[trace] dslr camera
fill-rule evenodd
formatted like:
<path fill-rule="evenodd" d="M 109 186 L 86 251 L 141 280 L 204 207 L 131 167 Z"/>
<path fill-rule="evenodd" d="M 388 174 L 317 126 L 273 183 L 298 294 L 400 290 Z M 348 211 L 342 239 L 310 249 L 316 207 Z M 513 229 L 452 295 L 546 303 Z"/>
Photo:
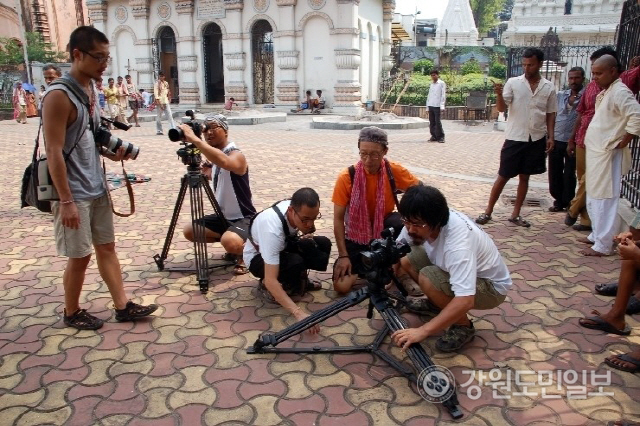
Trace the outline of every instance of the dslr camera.
<path fill-rule="evenodd" d="M 187 125 L 191 127 L 194 133 L 197 137 L 201 137 L 202 134 L 206 127 L 206 126 L 196 119 L 195 114 L 193 110 L 187 110 L 184 117 L 182 117 L 182 123 Z M 175 142 L 184 141 L 185 136 L 183 131 L 179 128 L 175 128 L 168 131 L 168 137 L 171 141 Z"/>
<path fill-rule="evenodd" d="M 382 238 L 372 240 L 369 245 L 369 250 L 361 252 L 361 256 L 362 262 L 367 274 L 378 271 L 387 269 L 398 262 L 400 259 L 411 251 L 410 245 L 405 241 L 396 242 L 393 237 L 394 232 L 394 228 L 391 227 L 383 230 L 381 234 Z"/>
<path fill-rule="evenodd" d="M 129 142 L 127 142 L 111 134 L 107 127 L 102 124 L 94 131 L 94 139 L 96 143 L 102 146 L 112 153 L 115 154 L 120 147 L 124 147 L 126 155 L 129 155 L 131 159 L 137 159 L 140 151 L 140 148 Z M 102 117 L 101 121 L 113 124 L 116 128 L 127 131 L 131 126 L 115 121 L 110 120 Z"/>

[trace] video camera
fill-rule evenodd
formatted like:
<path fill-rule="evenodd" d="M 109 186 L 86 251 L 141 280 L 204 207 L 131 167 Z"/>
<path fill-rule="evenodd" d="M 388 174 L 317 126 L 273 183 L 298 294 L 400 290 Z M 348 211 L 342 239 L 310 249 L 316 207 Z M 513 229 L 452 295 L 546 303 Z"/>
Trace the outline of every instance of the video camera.
<path fill-rule="evenodd" d="M 410 245 L 405 241 L 398 242 L 394 240 L 394 228 L 391 227 L 380 232 L 382 238 L 372 240 L 369 245 L 369 250 L 360 252 L 363 267 L 365 270 L 364 275 L 368 281 L 377 285 L 386 285 L 391 279 L 389 272 L 392 266 L 396 264 L 400 259 L 411 251 Z"/>
<path fill-rule="evenodd" d="M 130 156 L 130 158 L 134 160 L 139 156 L 140 148 L 129 142 L 124 141 L 117 137 L 112 135 L 108 128 L 103 124 L 108 122 L 118 129 L 128 131 L 132 126 L 122 123 L 102 117 L 101 118 L 102 124 L 95 129 L 94 134 L 94 141 L 112 153 L 115 154 L 121 146 L 125 148 L 125 154 Z"/>
<path fill-rule="evenodd" d="M 187 110 L 184 117 L 182 117 L 182 124 L 186 124 L 191 127 L 194 133 L 198 137 L 200 138 L 206 127 L 205 125 L 197 120 L 195 114 L 193 110 Z M 175 128 L 168 131 L 168 137 L 171 141 L 175 142 L 184 141 L 185 136 L 183 130 L 179 128 Z"/>

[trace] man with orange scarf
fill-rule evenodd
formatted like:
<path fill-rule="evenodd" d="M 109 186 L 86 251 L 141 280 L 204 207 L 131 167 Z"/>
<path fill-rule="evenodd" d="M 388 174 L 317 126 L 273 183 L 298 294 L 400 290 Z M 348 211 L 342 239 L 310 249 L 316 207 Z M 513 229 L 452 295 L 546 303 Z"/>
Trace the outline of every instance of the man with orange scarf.
<path fill-rule="evenodd" d="M 388 161 L 385 157 L 388 151 L 387 132 L 377 127 L 371 126 L 361 129 L 358 140 L 359 155 L 361 159 L 357 164 L 342 171 L 337 178 L 332 198 L 334 205 L 334 233 L 339 255 L 334 265 L 333 279 L 334 289 L 340 293 L 347 293 L 355 283 L 359 274 L 363 274 L 360 252 L 368 249 L 368 244 L 372 239 L 379 238 L 382 230 L 391 227 L 395 228 L 395 237 L 400 232 L 403 226 L 400 216 L 394 210 L 397 204 L 394 190 L 404 191 L 419 182 L 408 170 L 397 163 Z"/>

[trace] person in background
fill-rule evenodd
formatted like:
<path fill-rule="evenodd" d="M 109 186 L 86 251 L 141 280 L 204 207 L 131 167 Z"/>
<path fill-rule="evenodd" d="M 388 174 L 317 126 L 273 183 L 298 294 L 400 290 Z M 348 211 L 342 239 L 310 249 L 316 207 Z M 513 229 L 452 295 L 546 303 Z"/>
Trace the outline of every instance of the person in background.
<path fill-rule="evenodd" d="M 444 81 L 439 78 L 439 71 L 435 68 L 431 73 L 432 82 L 429 89 L 427 101 L 427 105 L 429 113 L 429 120 L 431 137 L 428 141 L 443 143 L 445 142 L 445 134 L 442 127 L 441 118 L 441 112 L 445 110 L 446 94 L 446 85 Z"/>
<path fill-rule="evenodd" d="M 47 64 L 43 69 L 43 75 L 46 85 L 48 86 L 57 78 L 61 77 L 62 73 L 61 69 L 57 66 L 52 64 Z"/>
<path fill-rule="evenodd" d="M 229 111 L 232 110 L 233 106 L 233 105 L 238 106 L 238 105 L 233 97 L 230 97 L 225 103 L 224 109 Z"/>
<path fill-rule="evenodd" d="M 169 84 L 166 80 L 165 74 L 161 71 L 159 74 L 158 80 L 154 86 L 154 97 L 156 105 L 156 119 L 157 135 L 162 135 L 163 131 L 161 121 L 163 113 L 165 118 L 169 123 L 171 128 L 175 128 L 175 124 L 172 115 L 170 104 L 170 95 Z"/>
<path fill-rule="evenodd" d="M 143 89 L 139 89 L 139 91 L 140 95 L 144 102 L 143 107 L 147 108 L 150 106 L 151 102 L 151 94 Z"/>
<path fill-rule="evenodd" d="M 31 91 L 27 91 L 27 100 L 26 111 L 27 117 L 34 117 L 38 116 L 35 93 Z"/>
<path fill-rule="evenodd" d="M 18 123 L 25 124 L 27 123 L 26 104 L 27 106 L 27 96 L 26 92 L 22 86 L 22 82 L 18 82 L 14 90 L 13 95 L 14 118 Z"/>
<path fill-rule="evenodd" d="M 139 101 L 141 98 L 134 83 L 133 83 L 130 75 L 125 75 L 126 82 L 125 87 L 128 94 L 128 101 L 129 107 L 132 111 L 131 117 L 128 117 L 128 121 L 134 120 L 135 124 L 135 127 L 140 127 L 138 120 Z"/>
<path fill-rule="evenodd" d="M 312 113 L 320 114 L 320 109 L 324 109 L 325 107 L 326 101 L 325 97 L 322 96 L 322 90 L 316 90 L 316 98 L 313 99 L 313 104 L 311 110 Z"/>
<path fill-rule="evenodd" d="M 40 86 L 40 90 L 38 93 L 37 99 L 38 115 L 40 116 L 41 109 L 42 103 L 42 98 L 46 91 L 46 89 L 44 85 L 42 85 Z"/>

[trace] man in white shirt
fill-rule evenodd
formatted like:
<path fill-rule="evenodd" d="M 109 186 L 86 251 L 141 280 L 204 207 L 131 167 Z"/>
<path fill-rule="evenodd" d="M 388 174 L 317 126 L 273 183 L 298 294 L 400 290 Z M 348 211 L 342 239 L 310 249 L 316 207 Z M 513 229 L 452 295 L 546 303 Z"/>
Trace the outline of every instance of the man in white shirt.
<path fill-rule="evenodd" d="M 490 237 L 466 216 L 448 207 L 446 199 L 438 189 L 429 186 L 417 185 L 409 188 L 401 200 L 399 210 L 405 226 L 397 240 L 405 240 L 413 244 L 411 253 L 400 260 L 400 268 L 416 281 L 431 303 L 434 318 L 420 327 L 400 330 L 391 335 L 394 342 L 405 351 L 408 347 L 444 330 L 444 335 L 437 340 L 436 346 L 440 351 L 451 352 L 457 351 L 474 338 L 475 330 L 467 314 L 472 309 L 486 310 L 494 308 L 503 303 L 512 284 L 510 274 L 497 248 Z"/>
<path fill-rule="evenodd" d="M 495 84 L 494 88 L 497 96 L 497 110 L 505 113 L 508 104 L 509 108 L 506 132 L 506 140 L 501 151 L 498 176 L 492 188 L 486 210 L 475 221 L 479 224 L 485 224 L 491 220 L 494 207 L 506 184 L 512 177 L 519 176 L 519 182 L 513 212 L 508 221 L 519 226 L 530 227 L 530 223 L 521 217 L 521 209 L 527 194 L 530 175 L 546 173 L 546 155 L 553 150 L 554 142 L 555 115 L 557 108 L 555 87 L 551 82 L 540 75 L 540 69 L 544 60 L 544 53 L 538 48 L 529 48 L 524 51 L 522 62 L 524 74 L 518 77 L 510 78 L 505 85 Z"/>
<path fill-rule="evenodd" d="M 618 205 L 621 183 L 621 176 L 630 170 L 631 162 L 631 153 L 628 145 L 635 135 L 640 135 L 640 105 L 629 88 L 619 79 L 619 65 L 617 59 L 610 55 L 604 55 L 593 63 L 592 76 L 595 82 L 604 90 L 597 95 L 595 113 L 585 135 L 586 157 L 586 174 L 587 208 L 592 224 L 592 233 L 585 239 L 579 241 L 594 245 L 583 250 L 580 253 L 587 256 L 605 256 L 611 254 L 613 238 L 618 230 Z"/>
<path fill-rule="evenodd" d="M 319 196 L 316 191 L 310 188 L 301 188 L 294 193 L 290 200 L 283 200 L 264 210 L 254 217 L 249 228 L 249 242 L 245 244 L 243 256 L 245 264 L 249 266 L 249 271 L 260 280 L 260 290 L 267 299 L 272 299 L 284 307 L 299 321 L 309 316 L 291 300 L 291 295 L 301 295 L 308 291 L 321 289 L 321 285 L 312 283 L 307 278 L 308 269 L 325 271 L 328 265 L 331 242 L 326 236 L 311 236 L 315 231 L 314 221 L 321 217 Z M 312 328 L 311 332 L 319 332 L 318 326 Z M 304 235 L 298 237 L 298 230 Z"/>
<path fill-rule="evenodd" d="M 445 135 L 443 130 L 440 116 L 442 111 L 445 109 L 446 95 L 446 83 L 439 78 L 439 72 L 436 68 L 431 71 L 431 77 L 433 81 L 430 85 L 430 88 L 428 93 L 427 104 L 429 115 L 429 120 L 431 137 L 428 141 L 436 141 L 441 143 L 445 143 Z"/>

